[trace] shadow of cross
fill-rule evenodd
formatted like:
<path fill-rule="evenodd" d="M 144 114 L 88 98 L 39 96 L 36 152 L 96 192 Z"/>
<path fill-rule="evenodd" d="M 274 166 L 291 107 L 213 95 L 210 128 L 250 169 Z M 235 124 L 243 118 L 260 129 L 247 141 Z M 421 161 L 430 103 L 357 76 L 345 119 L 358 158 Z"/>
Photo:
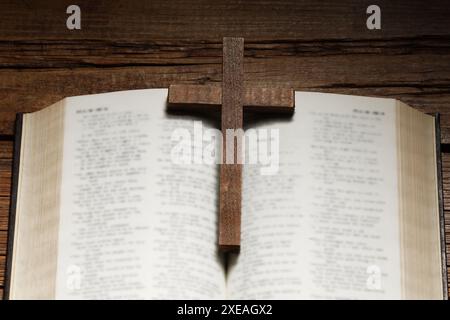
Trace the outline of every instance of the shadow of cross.
<path fill-rule="evenodd" d="M 232 135 L 234 149 L 231 155 L 233 161 L 230 161 L 230 152 L 227 148 L 227 131 L 231 130 L 243 129 L 243 111 L 262 112 L 268 112 L 293 113 L 295 106 L 294 89 L 276 88 L 244 87 L 243 55 L 244 51 L 244 38 L 224 37 L 223 42 L 223 76 L 222 87 L 210 85 L 170 85 L 168 96 L 168 107 L 180 110 L 188 110 L 192 108 L 196 108 L 200 105 L 215 107 L 222 105 L 221 110 L 221 127 L 223 139 L 222 144 L 222 159 L 220 170 L 219 210 L 219 229 L 218 244 L 221 251 L 239 252 L 240 248 L 241 224 L 241 212 L 242 164 L 239 160 L 240 156 L 237 151 L 242 150 L 237 144 L 241 142 Z"/>

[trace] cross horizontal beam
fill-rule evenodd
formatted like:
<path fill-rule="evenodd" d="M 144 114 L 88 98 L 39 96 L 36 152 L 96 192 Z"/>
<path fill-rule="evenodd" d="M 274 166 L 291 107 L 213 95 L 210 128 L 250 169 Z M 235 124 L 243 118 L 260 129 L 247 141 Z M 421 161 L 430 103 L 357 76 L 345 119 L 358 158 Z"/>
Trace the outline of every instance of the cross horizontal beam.
<path fill-rule="evenodd" d="M 278 88 L 250 87 L 246 87 L 244 90 L 243 103 L 246 110 L 252 110 L 272 112 L 293 112 L 295 106 L 294 89 Z M 168 99 L 169 107 L 181 109 L 185 106 L 191 105 L 189 109 L 194 105 L 200 105 L 204 108 L 216 108 L 219 110 L 222 103 L 222 87 L 213 85 L 188 85 L 176 84 L 169 87 Z"/>

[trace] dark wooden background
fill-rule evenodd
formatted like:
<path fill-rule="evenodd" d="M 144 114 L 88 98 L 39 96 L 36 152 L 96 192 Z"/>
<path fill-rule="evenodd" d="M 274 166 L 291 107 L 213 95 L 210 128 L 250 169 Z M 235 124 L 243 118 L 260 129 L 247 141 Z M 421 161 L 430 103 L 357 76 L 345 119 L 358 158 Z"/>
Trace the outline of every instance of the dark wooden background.
<path fill-rule="evenodd" d="M 442 116 L 442 139 L 445 151 L 450 151 L 450 3 L 444 0 L 374 1 L 327 0 L 323 1 L 283 0 L 217 0 L 86 1 L 82 0 L 18 1 L 0 1 L 0 297 L 3 292 L 12 156 L 13 124 L 16 112 L 30 112 L 47 106 L 67 96 L 130 89 L 165 87 L 172 83 L 212 83 L 221 81 L 221 40 L 223 36 L 245 36 L 245 82 L 252 85 L 293 87 L 298 90 L 306 90 L 397 98 L 425 112 L 440 112 Z M 382 30 L 372 31 L 366 29 L 366 7 L 374 2 L 382 9 Z M 71 31 L 66 28 L 66 7 L 71 4 L 80 5 L 82 13 L 82 29 Z M 446 217 L 450 221 L 450 154 L 443 153 L 444 186 Z M 450 247 L 450 223 L 447 223 L 446 244 Z"/>

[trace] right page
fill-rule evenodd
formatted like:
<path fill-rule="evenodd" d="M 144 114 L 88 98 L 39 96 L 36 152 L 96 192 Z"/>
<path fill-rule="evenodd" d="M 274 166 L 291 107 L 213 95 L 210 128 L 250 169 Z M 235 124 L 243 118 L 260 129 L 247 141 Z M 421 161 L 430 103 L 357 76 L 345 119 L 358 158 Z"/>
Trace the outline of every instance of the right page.
<path fill-rule="evenodd" d="M 288 121 L 263 121 L 253 126 L 260 130 L 269 130 L 267 136 L 276 138 L 276 131 L 279 137 L 279 165 L 277 170 L 261 170 L 264 165 L 245 165 L 243 175 L 243 196 L 242 241 L 240 255 L 232 258 L 228 274 L 228 296 L 233 299 L 397 299 L 402 298 L 398 177 L 397 173 L 396 100 L 316 93 L 296 92 L 296 114 Z M 270 150 L 277 152 L 272 138 Z"/>
<path fill-rule="evenodd" d="M 397 131 L 399 198 L 399 210 L 401 225 L 400 233 L 401 239 L 402 278 L 404 298 L 409 299 L 440 299 L 447 298 L 447 281 L 445 251 L 444 220 L 443 206 L 439 202 L 438 183 L 442 183 L 438 179 L 437 159 L 436 136 L 435 118 L 410 107 L 397 100 Z"/>

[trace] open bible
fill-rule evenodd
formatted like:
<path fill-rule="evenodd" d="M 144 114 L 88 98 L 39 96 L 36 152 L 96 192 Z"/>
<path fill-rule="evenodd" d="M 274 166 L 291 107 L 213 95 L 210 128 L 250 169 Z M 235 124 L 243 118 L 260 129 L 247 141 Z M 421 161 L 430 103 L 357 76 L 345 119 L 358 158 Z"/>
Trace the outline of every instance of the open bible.
<path fill-rule="evenodd" d="M 19 115 L 17 125 L 7 271 L 7 298 L 12 299 L 360 299 L 445 299 L 447 290 L 444 245 L 438 126 L 434 116 L 424 114 L 396 100 L 320 93 L 296 92 L 296 110 L 293 117 L 267 120 L 262 115 L 246 121 L 246 131 L 256 134 L 258 141 L 268 143 L 271 153 L 260 150 L 264 160 L 243 166 L 242 225 L 240 254 L 219 254 L 217 247 L 218 165 L 195 157 L 195 144 L 180 138 L 205 139 L 198 129 L 199 120 L 203 131 L 217 127 L 215 119 L 201 115 L 181 116 L 166 112 L 167 89 L 148 89 L 67 98 L 40 111 Z M 202 156 L 211 151 L 218 140 L 203 141 Z M 174 161 L 174 153 L 185 150 L 187 162 Z"/>

